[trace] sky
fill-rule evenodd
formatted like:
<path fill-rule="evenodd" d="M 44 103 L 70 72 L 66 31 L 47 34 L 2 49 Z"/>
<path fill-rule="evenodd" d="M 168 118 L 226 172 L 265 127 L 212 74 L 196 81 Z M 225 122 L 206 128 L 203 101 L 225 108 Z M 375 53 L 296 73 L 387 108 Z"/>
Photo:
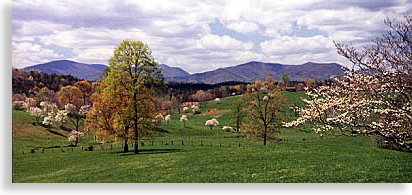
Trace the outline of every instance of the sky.
<path fill-rule="evenodd" d="M 124 39 L 140 40 L 147 44 L 152 51 L 156 62 L 182 68 L 191 73 L 202 72 L 244 63 L 251 61 L 257 61 L 287 64 L 302 64 L 306 62 L 334 62 L 349 66 L 349 61 L 337 54 L 333 42 L 353 44 L 356 48 L 362 48 L 370 44 L 387 29 L 383 22 L 385 18 L 402 20 L 404 16 L 412 13 L 412 0 L 289 0 L 285 1 L 265 0 L 233 0 L 185 1 L 139 0 L 87 0 L 54 1 L 46 0 L 14 0 L 12 4 L 12 66 L 19 68 L 61 59 L 67 59 L 90 64 L 100 63 L 108 65 L 108 60 L 113 54 L 114 48 Z"/>

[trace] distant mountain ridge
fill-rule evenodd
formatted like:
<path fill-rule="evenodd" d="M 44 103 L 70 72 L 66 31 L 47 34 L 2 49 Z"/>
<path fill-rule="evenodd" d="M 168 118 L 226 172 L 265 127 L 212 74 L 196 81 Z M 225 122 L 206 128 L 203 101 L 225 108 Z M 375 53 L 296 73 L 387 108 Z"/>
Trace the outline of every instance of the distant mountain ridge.
<path fill-rule="evenodd" d="M 24 70 L 39 70 L 39 71 L 51 74 L 54 73 L 60 75 L 71 75 L 78 78 L 86 80 L 95 81 L 99 79 L 102 73 L 102 71 L 108 66 L 101 64 L 86 64 L 68 60 L 58 60 L 56 61 L 52 61 L 47 63 L 35 65 L 33 66 L 25 67 Z"/>
<path fill-rule="evenodd" d="M 172 79 L 175 77 L 180 77 L 189 76 L 190 74 L 184 70 L 178 67 L 171 67 L 165 64 L 160 64 L 160 66 L 162 70 L 163 76 L 167 79 L 165 80 Z"/>
<path fill-rule="evenodd" d="M 318 79 L 322 80 L 330 78 L 333 75 L 339 76 L 344 74 L 344 67 L 336 63 L 319 63 L 309 62 L 299 65 L 287 65 L 276 63 L 268 63 L 253 61 L 247 63 L 200 73 L 190 74 L 184 70 L 178 67 L 171 67 L 165 64 L 160 64 L 165 80 L 169 82 L 184 82 L 197 83 L 214 84 L 233 81 L 238 82 L 252 82 L 256 80 L 263 80 L 266 76 L 271 75 L 278 80 L 282 74 L 287 74 L 294 81 L 303 81 L 307 79 Z M 86 80 L 94 81 L 99 79 L 103 70 L 108 66 L 101 64 L 87 64 L 66 60 L 59 60 L 27 67 L 24 70 L 40 70 L 41 72 L 71 75 Z"/>
<path fill-rule="evenodd" d="M 344 67 L 336 63 L 316 63 L 310 62 L 299 65 L 287 65 L 275 63 L 268 63 L 254 61 L 226 68 L 220 68 L 216 70 L 193 74 L 182 77 L 176 77 L 168 81 L 181 82 L 187 82 L 200 83 L 213 84 L 231 81 L 248 82 L 252 82 L 256 80 L 264 80 L 266 76 L 271 75 L 277 80 L 281 77 L 282 74 L 286 74 L 294 81 L 303 81 L 307 79 L 318 79 L 322 80 L 330 78 L 333 75 L 339 76 L 344 74 Z"/>

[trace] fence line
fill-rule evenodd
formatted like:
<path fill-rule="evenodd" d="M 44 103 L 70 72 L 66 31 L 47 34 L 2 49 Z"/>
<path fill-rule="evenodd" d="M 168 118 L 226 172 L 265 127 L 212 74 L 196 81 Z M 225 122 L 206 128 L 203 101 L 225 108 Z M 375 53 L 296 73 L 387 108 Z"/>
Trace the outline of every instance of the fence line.
<path fill-rule="evenodd" d="M 230 148 L 234 145 L 238 145 L 238 147 L 248 146 L 246 145 L 241 145 L 239 140 L 227 141 L 226 142 L 203 139 L 198 140 L 186 139 L 170 139 L 164 140 L 166 139 L 157 140 L 141 140 L 139 145 L 140 147 L 163 146 L 181 146 L 190 148 L 191 147 L 211 147 Z M 109 143 L 105 144 L 89 145 L 84 145 L 73 147 L 66 146 L 60 147 L 49 148 L 45 147 L 37 149 L 33 148 L 29 149 L 22 149 L 21 154 L 25 155 L 38 153 L 45 154 L 57 153 L 78 152 L 104 151 L 123 149 L 124 145 L 123 143 Z M 133 148 L 135 143 L 130 143 L 129 147 Z M 13 150 L 12 153 L 15 156 L 17 151 Z"/>

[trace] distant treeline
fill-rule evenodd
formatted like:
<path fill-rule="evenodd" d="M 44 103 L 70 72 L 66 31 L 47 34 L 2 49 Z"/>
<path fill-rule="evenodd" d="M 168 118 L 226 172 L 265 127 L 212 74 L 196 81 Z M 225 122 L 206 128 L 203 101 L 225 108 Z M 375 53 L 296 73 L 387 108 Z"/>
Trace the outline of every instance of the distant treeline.
<path fill-rule="evenodd" d="M 225 82 L 214 84 L 195 83 L 173 82 L 171 82 L 167 83 L 167 86 L 174 89 L 197 90 L 207 90 L 220 87 L 223 86 L 230 86 L 241 85 L 241 84 L 245 85 L 250 84 L 246 82 L 230 81 L 229 82 Z"/>
<path fill-rule="evenodd" d="M 80 79 L 70 75 L 64 75 L 50 74 L 34 70 L 27 71 L 22 69 L 12 68 L 12 90 L 14 94 L 24 94 L 29 97 L 36 94 L 44 87 L 45 87 L 56 92 L 60 90 L 60 88 L 69 85 L 73 85 L 82 79 Z M 245 82 L 232 81 L 228 82 L 224 82 L 216 84 L 173 82 L 166 83 L 166 87 L 162 91 L 160 95 L 166 100 L 170 100 L 174 95 L 180 102 L 193 101 L 192 95 L 201 90 L 210 93 L 213 98 L 218 97 L 224 97 L 233 93 L 239 93 L 239 90 L 235 90 L 235 86 L 240 86 L 240 88 L 244 88 L 251 83 Z M 312 82 L 314 86 L 325 85 L 330 85 L 331 81 L 329 80 L 320 81 L 319 79 Z M 298 86 L 298 84 L 305 82 L 293 81 L 289 81 L 287 86 Z M 279 81 L 273 81 L 276 86 Z"/>
<path fill-rule="evenodd" d="M 30 96 L 36 94 L 41 88 L 46 87 L 51 90 L 55 91 L 59 91 L 61 87 L 67 86 L 68 85 L 72 85 L 82 79 L 79 79 L 70 75 L 61 75 L 44 73 L 39 71 L 31 70 L 32 71 L 27 71 L 15 68 L 12 68 L 12 93 L 23 94 Z"/>

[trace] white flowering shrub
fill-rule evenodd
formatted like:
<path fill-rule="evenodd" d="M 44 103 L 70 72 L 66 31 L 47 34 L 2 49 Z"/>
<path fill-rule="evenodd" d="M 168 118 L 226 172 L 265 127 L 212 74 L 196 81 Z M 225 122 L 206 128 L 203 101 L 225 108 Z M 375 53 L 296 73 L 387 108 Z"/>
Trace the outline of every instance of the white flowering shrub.
<path fill-rule="evenodd" d="M 73 104 L 69 104 L 71 103 L 65 105 L 65 111 L 68 113 L 73 114 L 77 112 L 77 107 Z"/>
<path fill-rule="evenodd" d="M 80 131 L 76 131 L 75 130 L 71 131 L 68 137 L 68 141 L 70 142 L 74 142 L 74 145 L 77 145 L 80 140 L 81 137 L 84 136 L 84 133 Z"/>
<path fill-rule="evenodd" d="M 64 110 L 59 110 L 56 114 L 54 118 L 55 121 L 58 122 L 63 125 L 66 123 L 67 123 L 68 119 L 68 115 L 67 117 L 68 113 Z"/>
<path fill-rule="evenodd" d="M 36 104 L 36 100 L 33 98 L 27 98 L 25 99 L 25 103 L 26 103 L 28 108 L 32 107 L 36 107 L 37 105 Z"/>
<path fill-rule="evenodd" d="M 40 103 L 40 106 L 43 110 L 44 115 L 47 115 L 49 113 L 56 112 L 58 111 L 58 107 L 55 103 L 47 102 L 48 101 L 44 101 Z"/>
<path fill-rule="evenodd" d="M 159 114 L 155 116 L 155 123 L 158 125 L 162 124 L 161 123 L 164 119 L 163 115 L 159 113 Z"/>
<path fill-rule="evenodd" d="M 30 115 L 35 117 L 37 122 L 39 122 L 39 119 L 44 116 L 43 115 L 42 109 L 41 109 L 37 107 L 30 107 L 28 110 Z"/>
<path fill-rule="evenodd" d="M 298 125 L 309 122 L 315 125 L 314 130 L 318 133 L 325 133 L 335 129 L 344 134 L 348 132 L 353 133 L 377 134 L 405 149 L 412 151 L 412 146 L 406 142 L 412 139 L 412 64 L 410 60 L 412 55 L 412 47 L 411 43 L 412 37 L 412 17 L 406 17 L 406 22 L 395 24 L 388 20 L 385 21 L 391 30 L 384 34 L 382 38 L 378 38 L 375 44 L 362 52 L 357 52 L 353 47 L 339 44 L 336 45 L 338 49 L 338 53 L 347 58 L 358 68 L 354 70 L 347 71 L 345 76 L 341 78 L 335 78 L 331 86 L 322 86 L 306 94 L 311 98 L 305 101 L 307 106 L 299 111 L 300 116 L 297 120 L 284 124 L 285 128 Z"/>
<path fill-rule="evenodd" d="M 80 114 L 85 115 L 91 110 L 91 105 L 83 105 L 85 106 L 81 106 L 79 112 Z"/>
<path fill-rule="evenodd" d="M 42 124 L 50 128 L 54 120 L 54 114 L 53 112 L 49 112 L 51 113 L 47 113 L 49 114 L 43 118 Z"/>

